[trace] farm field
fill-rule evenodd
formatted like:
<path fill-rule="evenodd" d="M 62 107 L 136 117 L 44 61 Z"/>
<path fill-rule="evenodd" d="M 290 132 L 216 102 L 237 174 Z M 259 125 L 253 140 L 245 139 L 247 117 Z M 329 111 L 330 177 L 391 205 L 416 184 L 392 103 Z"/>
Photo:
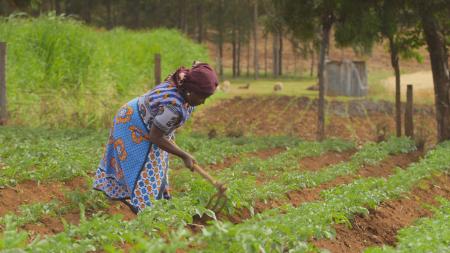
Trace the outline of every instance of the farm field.
<path fill-rule="evenodd" d="M 229 202 L 219 214 L 204 208 L 209 198 L 216 190 L 197 175 L 182 167 L 178 160 L 172 158 L 171 185 L 174 198 L 169 201 L 159 201 L 136 217 L 123 203 L 109 201 L 100 193 L 89 189 L 95 169 L 91 166 L 101 157 L 101 143 L 107 136 L 106 131 L 84 130 L 55 130 L 3 127 L 0 131 L 1 156 L 0 222 L 1 226 L 0 249 L 21 249 L 31 252 L 85 252 L 90 251 L 125 252 L 231 252 L 277 252 L 290 249 L 299 252 L 313 252 L 325 247 L 335 252 L 358 252 L 367 248 L 367 252 L 406 250 L 409 246 L 403 242 L 416 227 L 423 230 L 420 237 L 435 236 L 434 231 L 445 229 L 433 220 L 448 217 L 448 200 L 450 196 L 449 171 L 450 143 L 445 142 L 425 152 L 418 151 L 412 141 L 404 138 L 390 138 L 380 143 L 370 142 L 358 146 L 352 141 L 331 138 L 323 142 L 308 141 L 293 137 L 219 137 L 210 139 L 205 136 L 181 132 L 176 141 L 198 157 L 199 163 L 221 181 L 227 182 Z M 448 237 L 437 238 L 423 252 L 440 252 L 448 246 Z M 375 248 L 386 245 L 390 248 Z"/>
<path fill-rule="evenodd" d="M 226 136 L 255 135 L 259 136 L 276 135 L 286 135 L 295 136 L 303 139 L 312 140 L 316 138 L 317 105 L 317 98 L 305 95 L 295 96 L 290 96 L 272 93 L 267 95 L 250 95 L 234 96 L 229 99 L 215 101 L 209 106 L 202 109 L 192 125 L 192 131 L 207 134 L 215 133 Z M 395 133 L 395 104 L 386 100 L 356 99 L 343 99 L 328 97 L 325 103 L 326 120 L 325 125 L 327 136 L 354 140 L 361 142 L 382 140 Z M 419 104 L 415 106 L 416 137 L 422 142 L 434 143 L 436 134 L 434 109 L 432 105 Z"/>
<path fill-rule="evenodd" d="M 395 80 L 391 66 L 390 43 L 384 38 L 362 38 L 385 33 L 377 30 L 383 17 L 368 17 L 378 12 L 381 2 L 329 1 L 338 5 L 368 6 L 371 12 L 361 11 L 362 22 L 356 20 L 353 11 L 344 27 L 340 17 L 333 21 L 328 49 L 319 41 L 318 24 L 301 27 L 311 29 L 309 39 L 287 27 L 288 23 L 276 8 L 291 5 L 293 11 L 308 5 L 299 5 L 294 1 L 224 1 L 210 1 L 211 9 L 202 9 L 203 1 L 173 11 L 182 1 L 125 1 L 43 1 L 0 1 L 0 227 L 0 253 L 23 252 L 169 253 L 200 252 L 266 253 L 273 252 L 337 253 L 450 252 L 450 141 L 442 133 L 448 121 L 444 120 L 445 85 L 442 98 L 434 94 L 432 77 L 436 75 L 421 34 L 410 38 L 403 31 L 425 33 L 420 27 L 424 17 L 397 29 L 394 43 L 407 39 L 400 48 L 402 81 L 401 110 L 403 135 L 407 116 L 404 84 L 414 83 L 413 137 L 396 136 Z M 365 60 L 369 94 L 364 97 L 325 96 L 325 108 L 319 108 L 316 68 L 325 57 L 329 60 Z M 130 209 L 130 203 L 110 199 L 101 191 L 93 190 L 94 182 L 105 190 L 126 195 L 130 193 L 129 170 L 138 171 L 135 207 L 146 208 L 137 214 Z M 196 170 L 190 153 L 201 168 L 226 187 L 226 200 L 218 210 L 210 203 L 218 189 Z M 124 103 L 144 94 L 171 73 L 182 73 L 169 84 L 160 87 L 133 107 Z M 338 33 L 348 25 L 351 33 L 360 22 L 371 29 L 356 36 Z M 318 109 L 324 109 L 325 137 L 317 136 Z M 161 150 L 168 145 L 182 158 L 169 154 L 169 167 Z M 119 183 L 107 185 L 102 176 L 112 171 Z M 353 48 L 338 44 L 354 37 L 365 41 L 354 41 Z M 313 8 L 328 1 L 305 1 Z M 97 171 L 100 161 L 107 167 L 109 172 Z M 329 14 L 305 19 L 312 23 Z M 252 73 L 258 71 L 259 60 L 259 80 L 253 80 Z M 372 54 L 364 47 L 375 43 Z M 209 62 L 210 66 L 194 63 L 194 60 Z M 180 125 L 173 140 L 170 133 Z M 195 6 L 195 16 L 186 10 Z M 136 157 L 145 153 L 141 164 Z M 79 16 L 69 13 L 79 8 Z M 340 76 L 353 75 L 354 69 Z M 167 164 L 169 177 L 163 176 Z M 305 15 L 317 12 L 306 9 Z M 55 9 L 69 11 L 64 15 Z M 166 133 L 160 126 L 171 128 Z M 46 8 L 56 10 L 44 14 Z M 154 121 L 164 117 L 165 123 Z"/>

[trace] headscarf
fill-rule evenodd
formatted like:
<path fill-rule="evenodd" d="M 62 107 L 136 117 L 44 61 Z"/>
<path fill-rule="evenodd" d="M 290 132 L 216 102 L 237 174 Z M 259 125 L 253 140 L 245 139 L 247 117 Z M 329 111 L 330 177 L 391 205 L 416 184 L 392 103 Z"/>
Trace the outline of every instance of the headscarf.
<path fill-rule="evenodd" d="M 218 84 L 218 80 L 216 75 L 214 71 L 208 64 L 204 63 L 199 63 L 194 65 L 191 69 L 181 67 L 166 79 L 171 81 L 175 83 L 179 87 L 188 91 L 193 92 L 205 97 L 208 97 L 213 94 Z M 184 79 L 180 81 L 180 73 L 184 73 L 185 75 Z"/>

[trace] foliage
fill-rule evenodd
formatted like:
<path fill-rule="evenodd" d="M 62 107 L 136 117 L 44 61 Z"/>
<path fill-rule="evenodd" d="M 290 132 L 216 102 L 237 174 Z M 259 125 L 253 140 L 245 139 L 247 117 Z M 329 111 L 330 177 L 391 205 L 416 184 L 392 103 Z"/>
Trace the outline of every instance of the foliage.
<path fill-rule="evenodd" d="M 99 31 L 72 19 L 61 16 L 48 15 L 33 19 L 9 18 L 0 21 L 0 40 L 8 42 L 8 64 L 7 68 L 9 109 L 13 122 L 25 125 L 40 126 L 61 126 L 105 127 L 110 125 L 112 117 L 117 109 L 128 100 L 143 93 L 153 85 L 154 79 L 153 73 L 154 53 L 162 54 L 162 74 L 163 78 L 181 65 L 190 66 L 193 60 L 207 61 L 207 54 L 205 48 L 192 42 L 175 30 L 158 29 L 147 32 L 134 32 L 120 28 L 110 31 Z"/>
<path fill-rule="evenodd" d="M 116 252 L 116 245 L 129 247 L 136 252 L 174 252 L 180 249 L 195 251 L 218 252 L 253 252 L 266 251 L 281 252 L 287 250 L 302 252 L 316 250 L 306 242 L 311 238 L 332 237 L 334 233 L 332 225 L 336 223 L 349 224 L 349 220 L 356 214 L 367 214 L 367 208 L 374 207 L 386 199 L 397 197 L 408 191 L 420 180 L 433 174 L 448 170 L 449 143 L 443 143 L 427 155 L 424 159 L 405 170 L 398 170 L 389 179 L 371 178 L 359 179 L 347 185 L 342 185 L 322 192 L 322 201 L 308 202 L 296 207 L 286 205 L 265 211 L 237 225 L 226 222 L 214 221 L 197 235 L 191 234 L 186 227 L 193 223 L 193 216 L 208 216 L 217 219 L 213 212 L 205 208 L 206 202 L 217 190 L 197 175 L 185 170 L 174 170 L 171 183 L 177 189 L 171 202 L 163 200 L 154 202 L 152 207 L 140 213 L 135 220 L 125 221 L 118 216 L 105 215 L 103 211 L 105 198 L 94 192 L 83 192 L 67 193 L 67 197 L 74 204 L 67 208 L 79 208 L 81 217 L 80 225 L 66 224 L 63 232 L 43 238 L 38 237 L 27 245 L 28 236 L 19 230 L 21 224 L 37 220 L 44 214 L 58 213 L 61 207 L 58 203 L 23 206 L 21 210 L 30 210 L 19 214 L 7 215 L 2 218 L 3 232 L 0 236 L 0 245 L 2 249 L 21 249 L 34 252 L 82 252 L 103 250 L 107 252 Z M 287 146 L 286 150 L 266 160 L 244 160 L 234 166 L 213 173 L 219 180 L 228 182 L 229 211 L 232 213 L 241 207 L 247 207 L 251 211 L 255 201 L 272 198 L 279 199 L 288 191 L 314 186 L 340 175 L 353 174 L 364 164 L 376 164 L 389 155 L 401 152 L 409 152 L 414 149 L 413 141 L 403 138 L 393 138 L 378 144 L 370 143 L 362 147 L 349 161 L 330 166 L 314 173 L 307 172 L 297 173 L 298 165 L 293 162 L 305 156 L 318 156 L 331 150 L 339 152 L 355 147 L 353 143 L 340 140 L 330 140 L 320 143 L 277 138 L 271 139 L 274 146 Z M 233 146 L 235 150 L 224 149 L 225 153 L 232 155 L 264 148 L 269 144 L 262 139 L 248 137 L 240 139 L 209 140 L 201 136 L 192 136 L 183 134 L 176 140 L 195 153 L 210 157 L 204 161 L 220 161 L 224 156 L 213 149 L 208 149 L 211 145 L 196 146 L 197 142 L 213 141 L 215 145 Z M 78 136 L 76 131 L 42 131 L 29 133 L 45 140 L 70 142 L 73 136 Z M 98 141 L 93 137 L 106 134 L 92 131 L 84 131 L 81 141 L 94 140 L 89 145 Z M 5 140 L 26 129 L 14 129 L 5 128 L 0 137 Z M 266 184 L 256 184 L 256 176 L 275 175 Z M 282 160 L 288 161 L 284 168 Z M 88 152 L 81 156 L 90 156 Z"/>

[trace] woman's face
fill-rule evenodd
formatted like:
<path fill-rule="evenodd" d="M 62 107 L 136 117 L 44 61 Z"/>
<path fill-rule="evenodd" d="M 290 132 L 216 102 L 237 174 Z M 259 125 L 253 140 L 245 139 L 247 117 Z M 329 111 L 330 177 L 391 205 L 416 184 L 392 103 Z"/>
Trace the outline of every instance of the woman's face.
<path fill-rule="evenodd" d="M 205 103 L 206 97 L 198 94 L 194 92 L 187 92 L 186 95 L 186 101 L 189 105 L 193 106 L 197 106 Z"/>

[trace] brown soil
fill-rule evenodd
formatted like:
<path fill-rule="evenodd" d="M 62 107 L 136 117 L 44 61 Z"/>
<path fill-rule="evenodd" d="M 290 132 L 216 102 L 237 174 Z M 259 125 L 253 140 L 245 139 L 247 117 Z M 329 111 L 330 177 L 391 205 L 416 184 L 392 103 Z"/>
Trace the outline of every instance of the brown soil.
<path fill-rule="evenodd" d="M 349 160 L 356 151 L 357 150 L 354 149 L 341 152 L 328 152 L 322 155 L 318 156 L 305 157 L 300 160 L 299 161 L 300 166 L 298 171 L 317 171 L 325 168 L 328 166 Z M 261 185 L 268 181 L 276 179 L 272 176 L 269 177 L 263 173 L 258 174 L 256 179 L 257 181 L 257 185 Z"/>
<path fill-rule="evenodd" d="M 415 151 L 413 152 L 391 156 L 387 160 L 382 161 L 380 165 L 370 166 L 364 166 L 360 171 L 359 169 L 358 175 L 364 177 L 387 177 L 392 174 L 397 167 L 405 168 L 411 163 L 419 161 L 423 155 L 423 151 Z"/>
<path fill-rule="evenodd" d="M 72 224 L 76 225 L 79 224 L 80 217 L 78 212 L 75 212 L 66 214 L 59 218 L 47 216 L 42 217 L 37 223 L 31 224 L 25 224 L 22 228 L 28 231 L 30 235 L 30 240 L 32 240 L 35 236 L 40 235 L 50 235 L 62 232 L 64 231 L 64 226 L 62 220 L 63 218 L 68 224 Z"/>
<path fill-rule="evenodd" d="M 397 232 L 402 228 L 411 225 L 416 219 L 433 215 L 430 211 L 424 208 L 424 204 L 438 205 L 434 199 L 437 195 L 446 198 L 450 198 L 450 177 L 448 174 L 441 176 L 435 177 L 418 185 L 407 197 L 382 203 L 378 208 L 370 210 L 369 216 L 356 216 L 352 222 L 352 228 L 342 225 L 336 225 L 335 228 L 337 233 L 335 239 L 329 240 L 316 240 L 312 242 L 316 247 L 328 249 L 332 252 L 360 252 L 366 247 L 379 245 L 395 245 Z"/>
<path fill-rule="evenodd" d="M 68 204 L 68 200 L 65 198 L 64 193 L 69 191 L 76 190 L 85 191 L 90 188 L 83 177 L 79 177 L 63 182 L 50 182 L 39 184 L 33 181 L 27 181 L 11 187 L 0 189 L 0 216 L 10 213 L 17 213 L 20 205 L 44 202 L 48 202 L 55 199 L 64 204 Z M 28 231 L 31 235 L 31 240 L 35 235 L 42 234 L 52 234 L 62 232 L 64 229 L 62 218 L 69 224 L 79 224 L 80 216 L 79 210 L 75 209 L 74 210 L 59 217 L 46 216 L 42 217 L 39 221 L 33 224 L 25 224 L 22 228 Z M 128 220 L 133 219 L 136 215 L 131 211 L 129 207 L 119 201 L 111 201 L 109 208 L 105 212 L 112 214 L 121 214 L 124 220 Z M 87 216 L 91 215 L 89 212 Z"/>
<path fill-rule="evenodd" d="M 219 102 L 212 106 L 204 109 L 193 124 L 194 131 L 207 133 L 213 130 L 222 135 L 244 135 L 248 134 L 261 136 L 276 135 L 291 135 L 312 141 L 316 138 L 317 100 L 304 97 L 274 96 L 254 96 L 245 98 L 237 97 Z M 395 133 L 395 128 L 393 104 L 385 101 L 376 102 L 360 100 L 354 100 L 347 102 L 332 100 L 327 102 L 326 133 L 328 137 L 338 137 L 346 139 L 354 139 L 362 142 L 370 140 L 375 141 Z M 432 106 L 417 105 L 415 115 L 416 133 L 421 128 L 427 129 L 422 135 L 431 142 L 435 142 L 435 118 Z M 259 111 L 258 108 L 265 108 Z"/>
<path fill-rule="evenodd" d="M 394 172 L 395 167 L 406 168 L 410 163 L 417 162 L 423 154 L 419 151 L 415 151 L 410 153 L 391 156 L 384 160 L 380 164 L 373 166 L 364 166 L 357 172 L 357 176 L 350 175 L 338 177 L 333 180 L 324 183 L 318 186 L 313 188 L 309 188 L 290 192 L 287 194 L 290 201 L 295 207 L 305 202 L 310 201 L 320 200 L 320 191 L 327 189 L 340 185 L 349 183 L 359 177 L 387 177 Z"/>
<path fill-rule="evenodd" d="M 245 157 L 256 157 L 262 159 L 267 159 L 270 157 L 280 153 L 286 150 L 284 147 L 277 147 L 275 148 L 274 148 L 252 152 L 247 153 L 243 154 L 238 157 L 234 156 L 225 158 L 223 162 L 221 163 L 208 165 L 206 168 L 212 170 L 221 170 L 230 167 L 235 164 L 239 162 Z"/>
<path fill-rule="evenodd" d="M 136 218 L 136 214 L 133 212 L 131 210 L 127 205 L 120 201 L 110 201 L 110 206 L 106 212 L 107 213 L 111 215 L 121 215 L 123 216 L 123 220 L 131 220 L 135 218 Z"/>
<path fill-rule="evenodd" d="M 9 212 L 15 212 L 20 205 L 41 202 L 48 202 L 55 199 L 62 201 L 64 201 L 64 192 L 76 188 L 83 188 L 84 182 L 84 178 L 78 177 L 66 182 L 57 182 L 41 184 L 34 181 L 26 181 L 15 186 L 2 189 L 0 189 L 0 216 L 2 216 Z"/>
<path fill-rule="evenodd" d="M 356 151 L 357 150 L 351 149 L 353 150 L 349 150 L 341 152 L 329 152 L 324 154 L 320 156 L 312 157 L 306 157 L 300 160 L 299 162 L 301 166 L 300 169 L 303 171 L 316 171 L 324 168 L 331 165 L 339 163 L 344 161 L 348 161 L 351 157 Z"/>
<path fill-rule="evenodd" d="M 303 203 L 313 201 L 320 200 L 320 192 L 327 189 L 340 185 L 349 183 L 359 177 L 386 177 L 394 172 L 393 167 L 406 168 L 411 163 L 417 162 L 421 158 L 423 154 L 418 151 L 409 153 L 390 156 L 379 164 L 374 166 L 365 166 L 359 170 L 356 176 L 351 175 L 338 177 L 332 180 L 319 185 L 313 188 L 307 188 L 286 193 L 289 202 L 295 206 L 298 206 Z M 260 213 L 266 210 L 271 209 L 287 203 L 283 200 L 270 200 L 266 202 L 258 201 L 254 207 L 255 213 Z M 247 209 L 243 209 L 232 215 L 224 216 L 220 214 L 218 215 L 220 219 L 227 219 L 234 223 L 241 223 L 242 221 L 250 218 L 252 213 Z M 204 224 L 208 219 L 203 220 L 199 220 L 200 224 Z M 339 160 L 335 163 L 341 162 Z"/>

